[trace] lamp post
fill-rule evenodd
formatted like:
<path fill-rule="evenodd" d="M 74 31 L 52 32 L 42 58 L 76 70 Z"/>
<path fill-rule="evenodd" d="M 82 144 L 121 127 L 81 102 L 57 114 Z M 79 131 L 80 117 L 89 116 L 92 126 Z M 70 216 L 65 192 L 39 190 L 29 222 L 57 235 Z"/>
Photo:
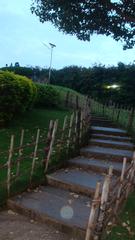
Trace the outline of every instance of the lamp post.
<path fill-rule="evenodd" d="M 51 47 L 51 56 L 50 63 L 49 74 L 49 78 L 48 83 L 50 83 L 51 74 L 52 64 L 52 60 L 53 48 L 57 46 L 56 45 L 51 43 L 49 43 Z"/>
<path fill-rule="evenodd" d="M 48 79 L 48 83 L 50 83 L 51 76 L 52 64 L 52 62 L 53 50 L 56 46 L 56 45 L 52 43 L 48 43 L 51 45 L 50 46 L 49 48 L 48 45 L 44 43 L 42 44 L 47 47 L 51 52 L 50 64 L 49 71 Z"/>

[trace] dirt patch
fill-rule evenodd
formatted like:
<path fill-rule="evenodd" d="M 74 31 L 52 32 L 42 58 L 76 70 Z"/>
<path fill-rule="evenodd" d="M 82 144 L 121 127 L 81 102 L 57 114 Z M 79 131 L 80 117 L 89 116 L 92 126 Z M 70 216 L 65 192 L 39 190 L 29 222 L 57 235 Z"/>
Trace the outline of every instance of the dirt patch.
<path fill-rule="evenodd" d="M 58 231 L 52 227 L 45 224 L 42 224 L 35 221 L 31 219 L 29 219 L 23 216 L 13 212 L 12 210 L 8 210 L 6 211 L 0 212 L 0 240 L 78 240 L 76 239 L 70 238 L 65 234 Z"/>

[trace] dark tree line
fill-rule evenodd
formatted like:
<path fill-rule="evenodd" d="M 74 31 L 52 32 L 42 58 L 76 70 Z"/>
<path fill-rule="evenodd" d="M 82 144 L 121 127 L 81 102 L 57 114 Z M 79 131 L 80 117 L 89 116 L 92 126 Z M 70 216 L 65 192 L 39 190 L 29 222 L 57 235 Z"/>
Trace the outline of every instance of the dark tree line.
<path fill-rule="evenodd" d="M 87 68 L 75 66 L 71 66 L 58 70 L 53 69 L 51 76 L 51 83 L 55 85 L 59 85 L 71 88 L 83 94 L 86 94 L 95 98 L 103 102 L 107 102 L 112 101 L 118 104 L 123 104 L 127 106 L 135 106 L 135 64 L 124 65 L 123 63 L 119 63 L 117 67 L 113 66 L 109 67 L 101 66 L 103 65 L 98 65 L 93 67 Z M 48 78 L 48 69 L 43 69 L 36 67 L 37 68 L 17 67 L 6 67 L 1 70 L 6 70 L 14 72 L 18 74 L 26 76 L 32 79 L 37 82 L 45 83 Z M 117 86 L 116 88 L 112 88 L 113 84 Z"/>

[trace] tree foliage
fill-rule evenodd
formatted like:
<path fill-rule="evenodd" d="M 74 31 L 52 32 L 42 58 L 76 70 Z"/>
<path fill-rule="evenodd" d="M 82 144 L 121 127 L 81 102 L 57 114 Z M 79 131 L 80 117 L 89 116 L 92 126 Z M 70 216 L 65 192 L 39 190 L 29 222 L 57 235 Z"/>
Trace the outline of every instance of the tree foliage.
<path fill-rule="evenodd" d="M 50 86 L 52 85 L 40 84 L 36 84 L 37 90 L 37 97 L 36 101 L 35 106 L 40 107 L 58 107 L 60 99 L 59 93 L 52 87 Z"/>
<path fill-rule="evenodd" d="M 5 71 L 0 71 L 0 124 L 8 122 L 16 115 L 24 112 L 32 107 L 35 101 L 37 93 L 37 89 L 35 85 L 32 81 L 25 77 L 24 76 L 16 75 L 13 73 Z"/>
<path fill-rule="evenodd" d="M 31 11 L 37 15 L 42 23 L 46 21 L 50 21 L 56 27 L 64 32 L 68 34 L 76 35 L 78 39 L 83 40 L 90 40 L 90 36 L 94 33 L 99 34 L 104 34 L 107 36 L 112 36 L 116 40 L 122 40 L 124 43 L 124 49 L 133 47 L 135 43 L 135 37 L 134 39 L 135 31 L 135 9 L 134 0 L 116 0 L 118 1 L 112 0 L 76 0 L 69 1 L 59 0 L 33 0 L 33 3 L 31 7 Z"/>

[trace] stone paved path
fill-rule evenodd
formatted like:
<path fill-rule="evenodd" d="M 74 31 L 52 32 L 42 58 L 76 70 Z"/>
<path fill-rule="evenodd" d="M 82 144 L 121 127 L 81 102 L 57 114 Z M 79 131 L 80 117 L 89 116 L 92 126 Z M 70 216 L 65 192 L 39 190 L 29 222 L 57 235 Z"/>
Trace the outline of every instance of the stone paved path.
<path fill-rule="evenodd" d="M 10 211 L 4 211 L 0 213 L 0 240 L 76 240 L 72 238 L 71 238 L 66 234 L 62 233 L 51 226 L 49 226 L 45 224 L 40 223 L 31 219 L 26 218 L 26 217 L 13 212 L 14 211 L 8 210 Z"/>
<path fill-rule="evenodd" d="M 30 192 L 26 192 L 21 195 L 9 200 L 7 205 L 13 210 L 28 216 L 43 223 L 47 223 L 54 226 L 61 231 L 67 232 L 71 238 L 74 236 L 78 239 L 84 239 L 86 229 L 92 200 L 97 180 L 98 181 L 103 182 L 105 173 L 107 172 L 110 165 L 114 165 L 114 174 L 112 178 L 112 187 L 115 187 L 115 183 L 121 170 L 123 157 L 127 157 L 129 163 L 131 161 L 133 152 L 133 145 L 131 142 L 131 138 L 127 135 L 126 131 L 116 127 L 115 124 L 103 118 L 94 117 L 92 119 L 92 137 L 89 145 L 80 150 L 80 156 L 77 157 L 68 161 L 67 167 L 59 170 L 51 174 L 47 175 L 47 186 L 42 186 L 35 190 Z"/>

